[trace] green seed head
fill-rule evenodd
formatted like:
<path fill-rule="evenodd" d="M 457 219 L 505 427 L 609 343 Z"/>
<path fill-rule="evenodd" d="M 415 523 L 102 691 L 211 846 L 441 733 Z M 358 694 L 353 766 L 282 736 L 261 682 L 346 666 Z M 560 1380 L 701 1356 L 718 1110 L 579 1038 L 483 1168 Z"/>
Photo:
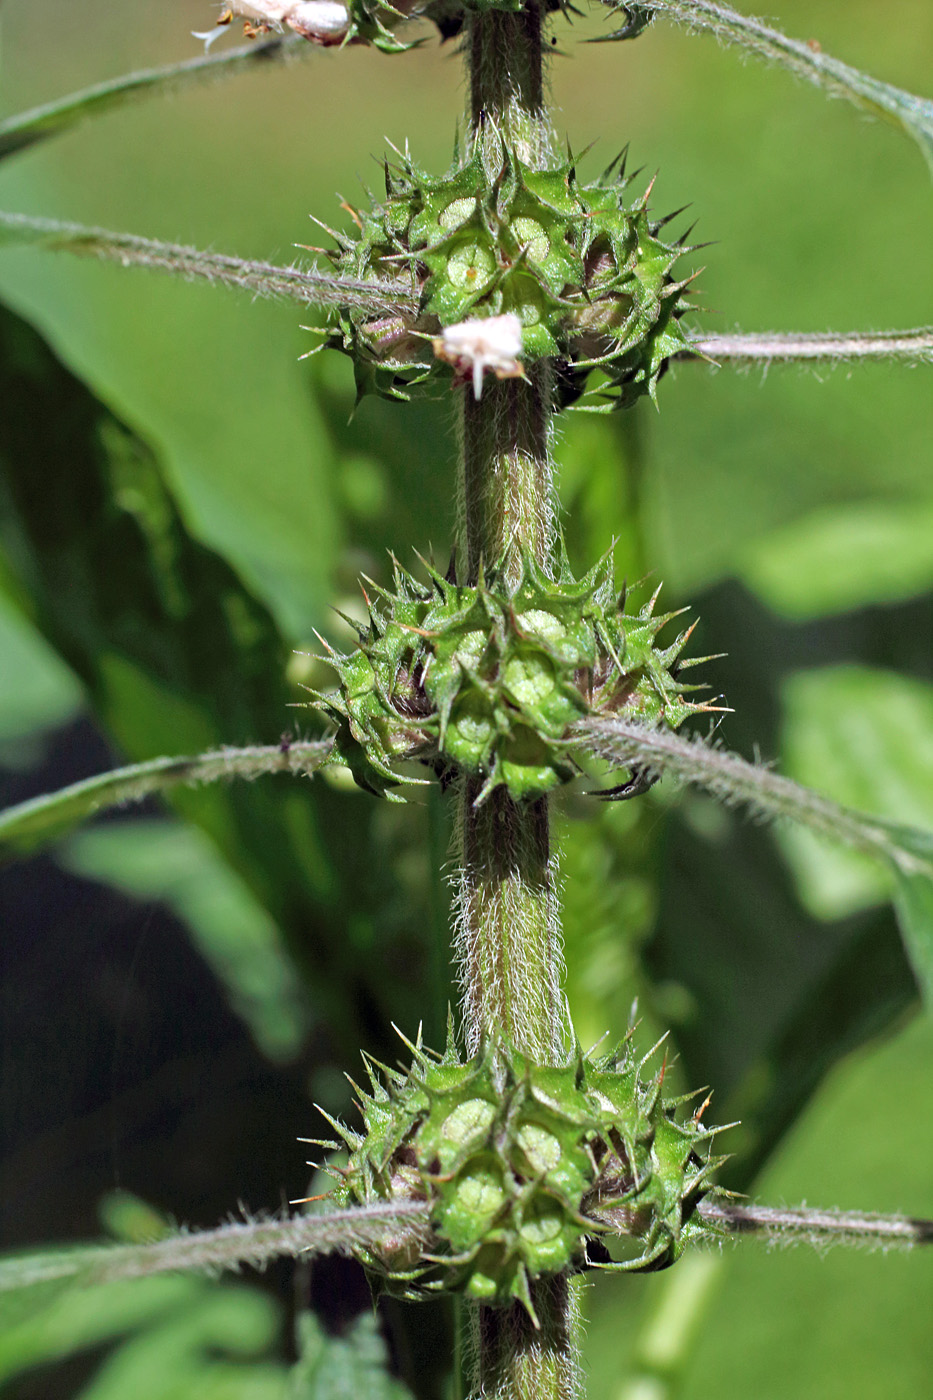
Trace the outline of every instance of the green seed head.
<path fill-rule="evenodd" d="M 646 196 L 628 208 L 623 200 L 628 178 L 616 162 L 595 184 L 580 184 L 572 159 L 550 171 L 534 171 L 502 140 L 488 132 L 482 146 L 439 178 L 430 176 L 404 155 L 396 167 L 386 166 L 386 200 L 358 216 L 358 234 L 337 235 L 339 246 L 330 256 L 341 274 L 358 279 L 409 282 L 418 311 L 379 318 L 355 309 L 340 312 L 326 342 L 353 356 L 359 391 L 408 398 L 416 385 L 429 385 L 450 373 L 435 357 L 432 343 L 445 328 L 472 319 L 515 314 L 521 323 L 523 361 L 556 358 L 561 399 L 566 404 L 580 396 L 591 370 L 603 371 L 598 392 L 622 407 L 644 393 L 654 394 L 658 378 L 670 356 L 690 348 L 679 320 L 686 308 L 687 282 L 674 280 L 672 269 L 684 246 L 660 240 L 661 224 L 650 220 Z"/>
<path fill-rule="evenodd" d="M 569 1268 L 657 1269 L 673 1263 L 700 1228 L 693 1215 L 720 1160 L 710 1157 L 711 1133 L 694 1118 L 677 1121 L 677 1105 L 661 1098 L 663 1071 L 646 1082 L 628 1040 L 612 1054 L 594 1061 L 577 1050 L 569 1065 L 541 1067 L 500 1044 L 487 1043 L 475 1059 L 461 1063 L 451 1042 L 440 1059 L 413 1045 L 414 1059 L 407 1073 L 384 1068 L 381 1080 L 367 1060 L 372 1092 L 357 1091 L 365 1129 L 359 1134 L 335 1124 L 351 1154 L 334 1197 L 344 1206 L 402 1198 L 428 1201 L 433 1239 L 420 1259 L 393 1249 L 369 1252 L 364 1258 L 377 1286 L 411 1299 L 453 1289 L 493 1305 L 522 1300 L 533 1314 L 528 1281 Z M 604 1245 L 614 1236 L 622 1236 L 621 1258 L 612 1259 Z"/>
<path fill-rule="evenodd" d="M 687 697 L 693 689 L 677 678 L 687 631 L 664 649 L 657 645 L 658 633 L 675 614 L 654 615 L 656 595 L 637 611 L 626 612 L 626 596 L 616 593 L 608 557 L 577 582 L 565 564 L 557 581 L 551 579 L 528 557 L 516 590 L 507 593 L 494 582 L 460 586 L 428 567 L 429 583 L 422 585 L 396 566 L 394 592 L 380 591 L 354 653 L 330 658 L 340 679 L 337 691 L 315 695 L 315 704 L 337 725 L 333 761 L 347 764 L 360 786 L 384 796 L 407 779 L 397 766 L 400 760 L 422 760 L 444 779 L 460 772 L 482 780 L 481 800 L 500 784 L 517 800 L 537 798 L 574 777 L 577 771 L 567 745 L 570 726 L 587 713 L 619 714 L 676 727 L 689 715 L 705 709 Z"/>

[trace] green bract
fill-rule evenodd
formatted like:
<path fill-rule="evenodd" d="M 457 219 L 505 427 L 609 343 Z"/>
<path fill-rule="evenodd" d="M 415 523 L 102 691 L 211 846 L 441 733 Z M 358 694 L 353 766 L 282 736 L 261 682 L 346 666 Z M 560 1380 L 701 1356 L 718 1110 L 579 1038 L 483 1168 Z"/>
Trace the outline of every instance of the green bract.
<path fill-rule="evenodd" d="M 445 327 L 470 319 L 513 313 L 521 320 L 524 361 L 555 357 L 560 397 L 565 404 L 580 396 L 590 369 L 600 368 L 606 376 L 599 391 L 623 407 L 645 392 L 653 395 L 659 374 L 670 356 L 690 348 L 680 323 L 689 279 L 675 282 L 671 269 L 684 248 L 657 237 L 663 224 L 649 219 L 646 194 L 629 209 L 622 198 L 627 182 L 624 157 L 593 185 L 580 184 L 572 159 L 547 172 L 531 169 L 505 142 L 487 131 L 469 159 L 436 178 L 419 169 L 405 153 L 396 167 L 385 166 L 386 201 L 358 215 L 359 233 L 334 235 L 340 247 L 328 254 L 341 274 L 375 282 L 409 280 L 418 311 L 379 317 L 355 308 L 341 310 L 326 342 L 353 357 L 359 391 L 407 398 L 414 387 L 450 374 L 435 358 L 431 341 Z"/>
<path fill-rule="evenodd" d="M 487 1043 L 476 1058 L 461 1063 L 450 1037 L 442 1059 L 411 1045 L 415 1058 L 407 1073 L 380 1066 L 381 1079 L 366 1059 L 372 1093 L 357 1089 L 365 1130 L 359 1134 L 330 1119 L 350 1153 L 333 1197 L 344 1207 L 398 1198 L 429 1201 L 432 1237 L 426 1251 L 389 1244 L 362 1256 L 378 1287 L 413 1300 L 451 1289 L 494 1305 L 520 1300 L 534 1317 L 528 1281 L 569 1268 L 660 1269 L 676 1261 L 691 1238 L 709 1230 L 693 1218 L 697 1204 L 711 1189 L 711 1174 L 723 1159 L 709 1156 L 713 1130 L 703 1128 L 695 1116 L 678 1123 L 674 1112 L 686 1100 L 662 1100 L 663 1069 L 645 1082 L 628 1039 L 615 1052 L 594 1061 L 577 1050 L 568 1065 L 542 1067 L 502 1044 Z M 606 1248 L 611 1236 L 624 1237 L 623 1258 L 613 1259 Z"/>
<path fill-rule="evenodd" d="M 423 760 L 445 778 L 459 772 L 484 780 L 479 800 L 502 784 L 516 800 L 537 798 L 572 778 L 578 771 L 567 748 L 569 726 L 588 713 L 617 713 L 674 727 L 705 707 L 684 698 L 693 689 L 676 679 L 678 671 L 697 662 L 678 660 L 690 632 L 683 633 L 664 650 L 655 645 L 658 632 L 675 614 L 653 615 L 657 593 L 636 613 L 625 613 L 625 595 L 617 595 L 608 558 L 576 582 L 565 565 L 557 582 L 526 556 L 522 577 L 513 593 L 491 584 L 458 585 L 428 566 L 429 583 L 419 583 L 396 565 L 394 593 L 378 589 L 379 601 L 370 603 L 369 626 L 360 627 L 358 650 L 330 658 L 341 679 L 337 692 L 315 695 L 315 704 L 337 724 L 332 761 L 347 764 L 359 785 L 382 796 L 407 779 L 395 766 L 399 760 Z"/>
<path fill-rule="evenodd" d="M 419 38 L 408 40 L 404 37 L 406 21 L 421 19 L 432 21 L 446 40 L 461 32 L 469 13 L 487 13 L 491 11 L 518 12 L 525 8 L 525 0 L 395 0 L 347 0 L 350 19 L 348 41 L 369 43 L 385 52 L 404 52 L 423 41 Z M 567 0 L 547 0 L 542 7 L 545 13 L 567 7 Z"/>

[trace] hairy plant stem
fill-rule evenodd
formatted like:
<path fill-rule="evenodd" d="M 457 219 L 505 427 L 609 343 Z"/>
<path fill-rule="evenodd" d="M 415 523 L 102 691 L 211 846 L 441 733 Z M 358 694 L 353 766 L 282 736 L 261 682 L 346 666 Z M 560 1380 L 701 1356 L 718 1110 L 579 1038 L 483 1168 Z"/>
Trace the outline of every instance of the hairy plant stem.
<path fill-rule="evenodd" d="M 463 778 L 459 784 L 457 834 L 459 861 L 456 932 L 465 1036 L 471 1052 L 486 1032 L 504 1035 L 512 1045 L 540 1062 L 559 1062 L 564 1052 L 565 1029 L 561 980 L 562 961 L 547 799 L 517 803 L 500 787 L 477 806 L 481 783 Z M 525 554 L 549 569 L 554 539 L 551 367 L 541 362 L 527 368 L 526 378 L 486 383 L 480 400 L 463 390 L 458 559 L 462 581 L 474 581 L 494 567 L 501 585 L 517 587 Z M 545 169 L 554 148 L 544 100 L 542 8 L 537 0 L 529 0 L 519 12 L 473 12 L 464 40 L 470 79 L 471 142 L 479 145 L 490 183 L 499 178 L 505 141 L 526 164 Z M 574 1400 L 580 1393 L 574 1284 L 563 1276 L 530 1283 L 536 1322 L 520 1303 L 508 1308 L 476 1307 L 472 1313 L 473 1400 Z"/>
<path fill-rule="evenodd" d="M 484 1034 L 502 1035 L 516 1048 L 539 1062 L 557 1062 L 561 1057 L 564 1036 L 560 982 L 561 957 L 560 938 L 550 856 L 547 798 L 517 804 L 503 788 L 497 788 L 479 808 L 474 804 L 481 784 L 473 779 L 461 783 L 458 839 L 460 848 L 457 936 L 465 1036 L 469 1053 L 475 1053 Z"/>
<path fill-rule="evenodd" d="M 530 366 L 525 380 L 487 381 L 478 401 L 469 389 L 463 394 L 462 469 L 460 486 L 461 562 L 467 581 L 475 582 L 484 568 L 497 567 L 498 579 L 512 590 L 521 578 L 523 555 L 528 554 L 546 567 L 550 559 L 554 530 L 553 479 L 550 418 L 551 414 L 550 367 L 546 364 Z"/>
<path fill-rule="evenodd" d="M 518 12 L 496 11 L 471 11 L 464 45 L 470 76 L 470 119 L 472 138 L 494 146 L 497 133 L 509 142 L 523 161 L 537 168 L 544 168 L 552 151 L 552 132 L 546 108 L 544 85 L 543 8 L 538 0 L 529 0 Z"/>
<path fill-rule="evenodd" d="M 570 1400 L 581 1395 L 579 1356 L 576 1335 L 579 1322 L 579 1281 L 562 1275 L 538 1280 L 531 1285 L 531 1299 L 540 1321 L 538 1329 L 522 1306 L 505 1309 L 483 1308 L 475 1310 L 473 1318 L 473 1347 L 476 1360 L 474 1400 L 559 1400 Z"/>

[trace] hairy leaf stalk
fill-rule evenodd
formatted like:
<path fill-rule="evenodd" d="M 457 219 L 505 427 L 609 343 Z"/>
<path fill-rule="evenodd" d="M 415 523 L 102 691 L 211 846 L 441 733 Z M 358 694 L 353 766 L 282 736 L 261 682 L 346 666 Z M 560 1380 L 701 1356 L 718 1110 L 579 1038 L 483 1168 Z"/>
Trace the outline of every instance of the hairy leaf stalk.
<path fill-rule="evenodd" d="M 459 784 L 457 938 L 465 1036 L 471 1053 L 486 1031 L 505 1035 L 515 1047 L 543 1062 L 555 1062 L 562 1057 L 565 1031 L 561 983 L 562 956 L 547 799 L 517 803 L 501 788 L 476 807 L 480 784 L 463 778 Z M 548 569 L 554 541 L 551 366 L 540 360 L 522 378 L 486 383 L 480 400 L 463 390 L 459 568 L 464 581 L 477 582 L 482 570 L 497 567 L 506 586 L 517 586 L 524 554 Z M 493 10 L 472 15 L 465 41 L 470 80 L 471 140 L 481 145 L 489 179 L 497 178 L 504 139 L 528 165 L 545 169 L 554 150 L 544 97 L 542 7 L 532 0 L 516 13 Z M 522 1304 L 507 1309 L 478 1306 L 473 1315 L 473 1400 L 576 1400 L 581 1391 L 576 1343 L 577 1308 L 571 1281 L 562 1276 L 531 1284 L 537 1327 Z"/>

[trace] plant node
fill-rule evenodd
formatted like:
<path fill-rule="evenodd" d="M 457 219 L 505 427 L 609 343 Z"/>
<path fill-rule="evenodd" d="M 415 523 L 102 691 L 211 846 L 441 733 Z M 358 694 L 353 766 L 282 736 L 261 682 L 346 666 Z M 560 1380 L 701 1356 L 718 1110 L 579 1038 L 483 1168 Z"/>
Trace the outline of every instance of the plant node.
<path fill-rule="evenodd" d="M 536 1322 L 530 1282 L 568 1269 L 657 1270 L 674 1263 L 690 1240 L 710 1233 L 695 1215 L 698 1204 L 713 1189 L 711 1175 L 724 1159 L 709 1153 L 715 1130 L 702 1127 L 698 1114 L 678 1122 L 675 1111 L 689 1099 L 662 1099 L 664 1069 L 644 1080 L 629 1036 L 613 1053 L 593 1059 L 576 1047 L 568 1064 L 542 1066 L 499 1042 L 486 1040 L 475 1058 L 462 1062 L 449 1032 L 447 1050 L 441 1058 L 407 1042 L 414 1058 L 407 1072 L 378 1066 L 364 1056 L 372 1092 L 355 1085 L 365 1130 L 359 1134 L 328 1118 L 342 1140 L 320 1145 L 349 1148 L 348 1165 L 333 1169 L 340 1178 L 333 1197 L 343 1206 L 405 1199 L 430 1202 L 433 1237 L 426 1253 L 411 1244 L 368 1248 L 361 1255 L 377 1288 L 411 1300 L 457 1290 L 489 1305 L 522 1303 Z"/>
<path fill-rule="evenodd" d="M 630 208 L 623 203 L 628 177 L 623 154 L 595 184 L 580 184 L 572 157 L 551 170 L 537 170 L 525 163 L 498 130 L 486 125 L 470 156 L 437 179 L 416 166 L 406 152 L 395 166 L 385 165 L 386 200 L 367 211 L 352 211 L 358 232 L 333 234 L 339 248 L 326 252 L 341 275 L 381 282 L 409 279 L 418 311 L 377 318 L 356 308 L 341 309 L 324 342 L 352 356 L 359 391 L 404 398 L 450 373 L 432 350 L 443 329 L 470 319 L 514 315 L 521 324 L 521 354 L 526 363 L 549 357 L 555 360 L 558 404 L 564 407 L 580 397 L 591 370 L 603 372 L 596 392 L 614 406 L 627 406 L 644 393 L 654 396 L 658 379 L 670 357 L 690 350 L 681 322 L 691 279 L 675 280 L 671 269 L 685 248 L 683 240 L 669 245 L 658 236 L 666 221 L 651 220 L 647 192 Z"/>
<path fill-rule="evenodd" d="M 577 775 L 566 737 L 572 724 L 586 714 L 620 715 L 677 728 L 687 716 L 708 708 L 685 697 L 697 688 L 678 679 L 679 671 L 695 663 L 679 660 L 691 628 L 663 649 L 657 645 L 658 633 L 677 613 L 654 615 L 657 592 L 636 612 L 625 612 L 626 595 L 616 591 L 608 555 L 578 582 L 564 559 L 555 582 L 526 554 L 515 591 L 504 589 L 493 571 L 475 585 L 459 585 L 426 564 L 430 582 L 422 585 L 396 564 L 394 593 L 377 588 L 378 601 L 368 598 L 369 624 L 359 627 L 359 649 L 327 658 L 341 679 L 336 692 L 313 693 L 315 705 L 338 725 L 331 761 L 347 765 L 360 787 L 386 797 L 400 783 L 418 781 L 397 771 L 398 761 L 417 760 L 431 765 L 445 783 L 459 772 L 482 781 L 478 804 L 501 784 L 516 801 L 538 798 Z"/>

